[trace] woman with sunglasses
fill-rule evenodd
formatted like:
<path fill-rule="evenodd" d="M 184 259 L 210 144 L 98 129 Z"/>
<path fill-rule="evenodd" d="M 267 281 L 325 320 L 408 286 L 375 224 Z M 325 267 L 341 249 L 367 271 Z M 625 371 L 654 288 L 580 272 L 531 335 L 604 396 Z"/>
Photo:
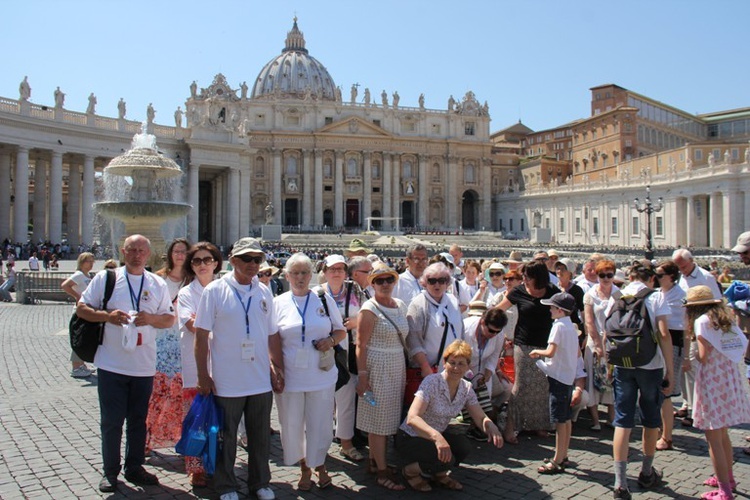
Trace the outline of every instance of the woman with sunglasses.
<path fill-rule="evenodd" d="M 607 366 L 605 361 L 603 340 L 605 331 L 606 314 L 620 295 L 619 289 L 613 282 L 616 271 L 616 264 L 611 260 L 604 259 L 596 263 L 595 268 L 598 278 L 598 283 L 589 288 L 584 297 L 584 318 L 587 337 L 584 353 L 584 366 L 588 375 L 586 389 L 589 395 L 589 410 L 593 423 L 591 430 L 597 431 L 601 430 L 598 407 L 601 403 L 607 407 L 609 425 L 614 419 L 614 397 L 612 389 L 607 383 Z"/>
<path fill-rule="evenodd" d="M 550 274 L 545 263 L 538 259 L 525 265 L 523 270 L 524 280 L 523 284 L 509 291 L 497 307 L 505 312 L 515 304 L 518 309 L 518 320 L 516 324 L 514 336 L 514 363 L 515 373 L 514 388 L 509 402 L 507 423 L 503 433 L 505 441 L 512 444 L 517 444 L 516 431 L 527 430 L 536 432 L 539 437 L 546 437 L 550 428 L 548 383 L 545 375 L 528 355 L 534 348 L 546 348 L 552 325 L 552 319 L 549 307 L 542 304 L 541 300 L 550 298 L 559 290 L 550 283 Z"/>
<path fill-rule="evenodd" d="M 176 321 L 171 328 L 156 330 L 156 368 L 146 425 L 147 429 L 146 450 L 150 450 L 174 446 L 181 436 L 181 426 L 183 409 L 182 390 L 180 335 L 178 323 Z M 176 309 L 179 291 L 187 283 L 185 270 L 186 256 L 190 245 L 185 238 L 177 238 L 171 242 L 167 248 L 165 265 L 155 273 L 166 281 L 173 309 Z"/>
<path fill-rule="evenodd" d="M 405 367 L 403 357 L 405 337 L 408 331 L 406 315 L 407 308 L 403 301 L 392 296 L 399 277 L 397 273 L 382 262 L 375 262 L 367 280 L 374 289 L 374 296 L 362 305 L 358 318 L 356 355 L 358 372 L 357 393 L 360 397 L 357 415 L 357 428 L 368 433 L 369 455 L 369 471 L 377 475 L 377 484 L 385 489 L 398 491 L 405 489 L 396 477 L 393 469 L 387 465 L 386 458 L 387 437 L 396 433 L 400 424 L 405 380 Z M 368 394 L 369 404 L 363 397 Z"/>
<path fill-rule="evenodd" d="M 452 281 L 451 272 L 445 264 L 438 262 L 430 265 L 426 268 L 419 281 L 423 291 L 413 299 L 408 308 L 407 317 L 409 325 L 409 332 L 406 340 L 410 358 L 410 366 L 421 370 L 421 378 L 425 377 L 440 370 L 442 361 L 441 354 L 445 346 L 457 339 L 463 338 L 464 326 L 456 297 L 446 292 Z"/>
<path fill-rule="evenodd" d="M 344 256 L 336 254 L 331 254 L 325 258 L 322 270 L 326 282 L 313 290 L 316 294 L 320 290 L 334 300 L 343 320 L 343 324 L 347 331 L 347 341 L 341 343 L 342 347 L 348 351 L 353 348 L 356 334 L 356 323 L 363 297 L 361 290 L 353 281 L 347 279 L 348 267 Z M 340 440 L 339 454 L 357 463 L 365 459 L 353 443 L 355 419 L 355 405 L 357 378 L 356 374 L 350 374 L 349 382 L 335 392 L 335 437 Z"/>
<path fill-rule="evenodd" d="M 215 279 L 222 266 L 222 257 L 218 247 L 208 242 L 199 242 L 191 247 L 187 253 L 183 267 L 186 281 L 190 283 L 178 292 L 178 304 L 177 309 L 180 338 L 182 385 L 183 418 L 186 416 L 198 392 L 197 386 L 198 382 L 197 369 L 194 354 L 195 332 L 194 322 L 195 316 L 204 288 Z M 185 469 L 188 475 L 191 486 L 202 487 L 207 485 L 207 480 L 200 457 L 185 457 Z"/>
<path fill-rule="evenodd" d="M 280 270 L 266 261 L 259 266 L 258 277 L 259 281 L 271 289 L 273 295 L 278 296 L 284 292 L 283 288 L 275 277 L 275 276 Z"/>
<path fill-rule="evenodd" d="M 674 383 L 672 393 L 665 395 L 661 410 L 662 420 L 661 435 L 656 444 L 656 449 L 661 451 L 673 449 L 672 436 L 674 424 L 674 408 L 671 398 L 681 396 L 681 390 L 682 371 L 690 369 L 691 363 L 688 356 L 683 354 L 689 353 L 690 345 L 690 338 L 684 334 L 685 311 L 683 300 L 686 296 L 686 292 L 678 284 L 680 277 L 680 271 L 676 264 L 671 260 L 660 262 L 655 272 L 658 288 L 657 293 L 661 294 L 664 301 L 669 305 L 671 313 L 667 318 L 667 325 L 672 339 L 673 349 L 673 363 Z"/>

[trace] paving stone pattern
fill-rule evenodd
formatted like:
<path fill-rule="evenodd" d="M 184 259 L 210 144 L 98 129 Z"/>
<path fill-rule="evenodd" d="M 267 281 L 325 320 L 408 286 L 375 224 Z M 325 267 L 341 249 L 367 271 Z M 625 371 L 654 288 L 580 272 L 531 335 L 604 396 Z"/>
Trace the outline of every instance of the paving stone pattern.
<path fill-rule="evenodd" d="M 47 303 L 43 305 L 0 304 L 0 392 L 0 499 L 26 499 L 102 498 L 97 488 L 101 475 L 99 415 L 95 376 L 82 380 L 70 378 L 70 370 L 67 325 L 72 309 L 70 305 Z M 363 467 L 338 457 L 338 445 L 332 443 L 327 464 L 335 484 L 326 490 L 296 491 L 297 468 L 283 465 L 279 435 L 272 437 L 272 486 L 278 498 L 428 498 L 523 498 L 527 500 L 577 498 L 588 499 L 611 498 L 613 479 L 611 452 L 612 430 L 606 428 L 600 433 L 590 432 L 588 416 L 584 414 L 575 426 L 569 455 L 573 464 L 563 475 L 543 476 L 535 472 L 541 460 L 553 456 L 554 438 L 521 437 L 521 444 L 497 450 L 484 443 L 476 443 L 476 450 L 454 474 L 466 487 L 459 493 L 436 490 L 428 495 L 419 495 L 413 491 L 394 493 L 381 489 Z M 640 440 L 631 440 L 630 486 L 636 499 L 677 498 L 696 498 L 706 489 L 700 484 L 712 471 L 704 438 L 697 430 L 682 428 L 678 423 L 675 434 L 675 451 L 657 452 L 655 466 L 664 471 L 664 484 L 655 491 L 641 492 L 635 482 L 640 466 Z M 217 498 L 210 488 L 191 490 L 184 472 L 183 460 L 170 449 L 158 451 L 147 460 L 147 468 L 158 475 L 161 485 L 142 488 L 122 481 L 112 498 Z M 740 481 L 738 498 L 747 498 L 750 490 L 750 458 L 740 452 L 750 426 L 729 431 L 735 447 L 735 475 Z M 237 471 L 244 486 L 246 455 L 238 449 Z M 388 460 L 398 464 L 398 458 L 392 453 Z M 274 412 L 273 427 L 278 430 L 279 426 Z M 240 498 L 246 498 L 248 493 L 245 485 Z M 633 436 L 641 436 L 637 428 Z"/>

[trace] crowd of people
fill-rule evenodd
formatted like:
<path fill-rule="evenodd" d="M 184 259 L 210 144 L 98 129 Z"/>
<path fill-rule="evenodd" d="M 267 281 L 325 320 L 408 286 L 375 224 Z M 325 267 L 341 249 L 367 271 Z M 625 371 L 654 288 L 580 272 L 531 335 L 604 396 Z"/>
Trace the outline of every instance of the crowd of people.
<path fill-rule="evenodd" d="M 338 455 L 366 467 L 383 490 L 464 489 L 456 470 L 471 451 L 470 438 L 497 447 L 517 444 L 521 432 L 544 438 L 555 432 L 555 454 L 538 466 L 538 474 L 560 474 L 569 463 L 572 422 L 587 407 L 594 432 L 613 427 L 613 498 L 631 498 L 627 477 L 629 440 L 639 411 L 644 455 L 637 483 L 647 489 L 659 486 L 662 476 L 653 463 L 657 451 L 672 450 L 674 419 L 705 431 L 715 474 L 703 483 L 712 488 L 703 498 L 733 498 L 732 449 L 726 428 L 750 421 L 749 373 L 739 371 L 743 358 L 748 362 L 747 329 L 741 330 L 714 274 L 697 266 L 688 250 L 676 250 L 671 258 L 655 262 L 640 260 L 622 270 L 604 255 L 594 254 L 580 264 L 550 248 L 524 261 L 518 252 L 481 261 L 464 258 L 458 245 L 432 256 L 423 244 L 407 248 L 400 271 L 355 238 L 343 253 L 292 254 L 281 267 L 267 261 L 273 252 L 251 237 L 240 239 L 230 248 L 226 273 L 221 251 L 211 243 L 176 239 L 167 246 L 164 267 L 155 273 L 146 270 L 151 243 L 140 234 L 126 238 L 114 290 L 106 310 L 101 310 L 107 273 L 89 275 L 95 256 L 81 253 L 77 271 L 62 287 L 77 300 L 77 314 L 86 320 L 106 322 L 104 339 L 95 356 L 101 412 L 103 473 L 100 491 L 115 492 L 121 468 L 120 445 L 126 422 L 125 480 L 142 485 L 156 484 L 159 478 L 142 467 L 150 450 L 172 447 L 182 434 L 181 423 L 197 394 L 212 394 L 223 413 L 223 443 L 211 478 L 197 457 L 185 457 L 191 487 L 212 486 L 222 499 L 236 499 L 241 488 L 234 473 L 238 444 L 247 449 L 248 489 L 260 499 L 274 499 L 269 466 L 272 406 L 278 411 L 284 464 L 299 466 L 298 490 L 325 489 L 336 481 L 325 465 L 333 438 L 339 443 Z M 640 311 L 639 341 L 653 350 L 632 354 L 616 322 L 619 311 Z M 742 234 L 734 250 L 750 266 L 750 232 Z M 121 340 L 130 327 L 138 332 L 134 348 Z M 92 370 L 72 355 L 73 375 Z M 672 397 L 682 397 L 685 406 L 676 410 Z M 347 382 L 339 384 L 338 370 L 348 372 Z M 388 445 L 399 464 L 388 463 Z"/>

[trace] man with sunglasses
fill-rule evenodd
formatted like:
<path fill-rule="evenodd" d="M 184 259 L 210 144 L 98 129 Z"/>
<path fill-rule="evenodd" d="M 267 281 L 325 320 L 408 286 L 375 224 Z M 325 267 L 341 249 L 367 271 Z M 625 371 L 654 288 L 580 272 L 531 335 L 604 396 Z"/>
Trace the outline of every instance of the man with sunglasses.
<path fill-rule="evenodd" d="M 408 307 L 414 297 L 421 293 L 422 287 L 419 282 L 422 275 L 427 266 L 429 261 L 427 248 L 421 244 L 413 244 L 407 249 L 406 258 L 407 270 L 401 273 L 392 297 L 402 300 Z"/>
<path fill-rule="evenodd" d="M 223 411 L 224 446 L 217 459 L 214 487 L 223 500 L 236 500 L 239 487 L 234 471 L 237 433 L 240 420 L 244 414 L 248 441 L 248 488 L 261 500 L 276 498 L 269 486 L 271 475 L 269 468 L 272 391 L 282 392 L 284 387 L 284 364 L 273 306 L 273 297 L 269 287 L 261 286 L 257 274 L 266 257 L 258 241 L 247 237 L 239 240 L 233 245 L 229 258 L 233 271 L 208 284 L 203 292 L 194 323 L 196 330 L 195 353 L 198 375 L 198 390 L 203 396 L 213 391 L 218 405 Z"/>
<path fill-rule="evenodd" d="M 750 230 L 741 234 L 737 239 L 737 244 L 730 251 L 737 253 L 744 265 L 750 265 Z"/>

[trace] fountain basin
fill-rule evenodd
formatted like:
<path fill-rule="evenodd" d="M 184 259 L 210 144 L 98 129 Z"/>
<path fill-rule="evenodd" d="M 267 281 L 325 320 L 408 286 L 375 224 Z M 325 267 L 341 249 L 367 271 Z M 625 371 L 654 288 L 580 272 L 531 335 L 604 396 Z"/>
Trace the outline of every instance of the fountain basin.
<path fill-rule="evenodd" d="M 162 222 L 169 219 L 185 216 L 191 210 L 192 206 L 186 203 L 169 201 L 109 201 L 107 202 L 99 202 L 94 204 L 97 210 L 104 216 L 118 219 L 126 222 L 131 219 L 138 219 L 144 221 L 148 219 L 156 219 Z"/>
<path fill-rule="evenodd" d="M 114 158 L 105 169 L 107 173 L 122 176 L 132 176 L 134 173 L 146 171 L 151 172 L 158 178 L 172 178 L 182 175 L 183 173 L 179 166 L 172 160 L 163 156 L 153 149 L 143 147 L 130 150 L 124 154 Z"/>

